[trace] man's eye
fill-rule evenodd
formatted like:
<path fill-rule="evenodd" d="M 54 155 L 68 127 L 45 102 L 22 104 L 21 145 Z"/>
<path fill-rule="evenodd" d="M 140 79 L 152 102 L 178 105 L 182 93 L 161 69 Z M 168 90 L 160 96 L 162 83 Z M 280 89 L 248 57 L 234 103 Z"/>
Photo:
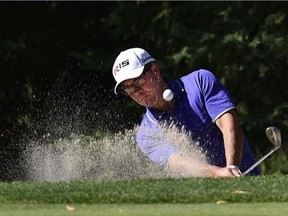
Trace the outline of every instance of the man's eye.
<path fill-rule="evenodd" d="M 141 81 L 137 80 L 133 83 L 133 85 L 138 86 L 140 82 Z"/>
<path fill-rule="evenodd" d="M 125 91 L 130 91 L 134 89 L 134 86 L 129 86 L 125 88 L 124 87 Z"/>
<path fill-rule="evenodd" d="M 142 78 L 140 78 L 136 80 L 135 81 L 133 85 L 137 86 L 141 86 L 143 83 L 144 79 Z"/>

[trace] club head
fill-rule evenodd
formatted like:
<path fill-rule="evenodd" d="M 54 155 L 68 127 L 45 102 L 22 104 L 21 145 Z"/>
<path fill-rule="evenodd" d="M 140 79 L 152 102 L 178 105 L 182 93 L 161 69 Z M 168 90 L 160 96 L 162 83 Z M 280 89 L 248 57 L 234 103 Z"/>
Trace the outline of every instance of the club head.
<path fill-rule="evenodd" d="M 277 127 L 271 126 L 266 129 L 266 135 L 270 142 L 274 145 L 276 149 L 280 148 L 282 140 L 281 142 L 281 133 L 279 129 Z"/>

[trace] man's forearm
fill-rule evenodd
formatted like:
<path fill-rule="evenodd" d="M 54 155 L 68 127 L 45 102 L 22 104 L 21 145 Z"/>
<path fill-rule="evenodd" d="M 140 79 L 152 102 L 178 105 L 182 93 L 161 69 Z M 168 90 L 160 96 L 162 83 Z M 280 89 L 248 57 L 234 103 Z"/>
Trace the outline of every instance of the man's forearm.
<path fill-rule="evenodd" d="M 223 135 L 225 151 L 226 159 L 226 164 L 227 166 L 231 165 L 235 165 L 239 166 L 241 163 L 243 152 L 243 133 L 239 122 L 237 118 L 235 110 L 230 110 L 230 111 L 226 113 L 217 120 L 216 123 Z"/>
<path fill-rule="evenodd" d="M 223 135 L 224 141 L 225 150 L 226 160 L 226 164 L 227 166 L 231 165 L 235 165 L 240 166 L 243 154 L 243 139 L 242 130 L 240 129 L 235 129 L 228 132 L 225 132 L 225 135 Z"/>
<path fill-rule="evenodd" d="M 168 168 L 171 172 L 176 173 L 181 176 L 184 177 L 208 177 L 212 178 L 223 177 L 235 177 L 229 168 L 224 167 L 224 168 L 219 167 L 211 165 L 210 165 L 199 160 L 196 160 L 190 156 L 184 153 L 177 153 L 173 155 L 172 155 L 168 162 Z"/>

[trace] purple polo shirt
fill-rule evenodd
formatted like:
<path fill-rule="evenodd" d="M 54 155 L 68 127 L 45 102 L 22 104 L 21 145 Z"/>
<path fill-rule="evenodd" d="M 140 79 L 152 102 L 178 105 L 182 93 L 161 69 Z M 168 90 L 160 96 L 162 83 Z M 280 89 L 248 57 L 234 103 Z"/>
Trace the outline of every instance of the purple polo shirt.
<path fill-rule="evenodd" d="M 205 153 L 208 163 L 214 165 L 222 167 L 226 167 L 226 161 L 223 136 L 219 128 L 216 126 L 215 121 L 226 112 L 236 108 L 227 91 L 217 78 L 209 71 L 201 69 L 193 72 L 177 80 L 167 82 L 174 95 L 174 105 L 172 111 L 160 113 L 148 107 L 147 111 L 142 120 L 136 136 L 136 141 L 143 152 L 153 161 L 165 167 L 169 159 L 173 154 L 180 151 L 174 140 L 165 139 L 165 132 L 163 132 L 163 125 L 174 125 L 178 128 L 185 131 L 191 139 L 191 146 L 196 142 L 201 151 Z M 246 140 L 244 140 L 243 147 L 243 156 L 240 170 L 244 171 L 256 162 L 254 156 Z M 259 175 L 261 171 L 258 168 L 251 171 L 250 175 Z"/>

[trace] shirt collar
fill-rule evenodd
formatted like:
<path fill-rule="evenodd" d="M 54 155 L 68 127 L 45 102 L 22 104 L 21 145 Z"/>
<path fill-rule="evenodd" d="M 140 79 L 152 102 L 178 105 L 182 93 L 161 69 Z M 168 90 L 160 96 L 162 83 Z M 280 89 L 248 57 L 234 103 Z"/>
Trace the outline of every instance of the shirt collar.
<path fill-rule="evenodd" d="M 167 83 L 169 88 L 171 89 L 174 95 L 174 99 L 177 99 L 185 90 L 183 86 L 184 86 L 182 81 L 180 80 L 169 80 Z M 153 108 L 148 108 L 147 106 L 147 108 L 154 116 L 158 116 L 160 113 L 155 111 Z"/>
<path fill-rule="evenodd" d="M 170 89 L 171 89 L 174 94 L 174 98 L 177 98 L 185 91 L 183 86 L 184 86 L 182 81 L 180 80 L 170 80 L 172 81 L 168 81 L 168 85 Z"/>

